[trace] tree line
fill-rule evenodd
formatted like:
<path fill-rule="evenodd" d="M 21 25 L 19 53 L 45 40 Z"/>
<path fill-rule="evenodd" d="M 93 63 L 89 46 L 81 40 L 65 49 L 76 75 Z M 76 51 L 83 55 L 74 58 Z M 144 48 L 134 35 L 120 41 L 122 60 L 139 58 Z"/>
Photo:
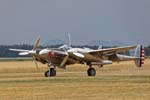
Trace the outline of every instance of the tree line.
<path fill-rule="evenodd" d="M 23 49 L 28 50 L 32 50 L 33 46 L 34 45 L 23 44 L 21 45 L 0 45 L 0 57 L 22 57 L 18 55 L 18 52 L 11 51 L 8 49 L 12 48 Z M 39 46 L 38 48 L 42 49 L 45 48 L 57 48 L 62 45 L 52 45 L 50 46 Z M 91 46 L 85 45 L 83 46 L 71 46 L 74 47 L 78 47 L 82 48 L 85 47 L 93 49 L 97 49 L 99 47 L 97 46 Z M 145 54 L 146 56 L 150 56 L 150 46 L 148 46 L 144 48 L 145 50 Z M 129 55 L 129 52 L 124 53 L 127 54 Z M 102 47 L 105 48 L 111 48 L 109 47 Z"/>

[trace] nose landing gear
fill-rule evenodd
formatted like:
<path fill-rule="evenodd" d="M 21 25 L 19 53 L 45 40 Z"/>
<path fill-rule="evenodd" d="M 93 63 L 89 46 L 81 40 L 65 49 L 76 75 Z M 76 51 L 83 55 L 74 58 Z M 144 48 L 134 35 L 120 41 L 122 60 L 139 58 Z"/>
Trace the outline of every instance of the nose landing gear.
<path fill-rule="evenodd" d="M 45 72 L 45 77 L 52 77 L 56 76 L 56 72 L 55 68 L 51 68 Z"/>
<path fill-rule="evenodd" d="M 52 77 L 56 76 L 56 70 L 55 67 L 56 69 L 55 65 L 53 69 L 52 67 L 51 69 L 52 65 L 51 63 L 48 63 L 49 70 L 47 70 L 44 74 L 45 77 Z"/>

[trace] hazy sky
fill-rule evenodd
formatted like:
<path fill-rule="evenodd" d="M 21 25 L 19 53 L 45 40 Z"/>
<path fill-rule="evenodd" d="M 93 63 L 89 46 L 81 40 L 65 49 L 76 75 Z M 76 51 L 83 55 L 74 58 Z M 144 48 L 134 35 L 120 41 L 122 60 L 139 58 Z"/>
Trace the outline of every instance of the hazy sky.
<path fill-rule="evenodd" d="M 0 0 L 0 44 L 13 44 L 26 43 L 30 43 L 34 42 L 34 40 L 39 34 L 41 37 L 41 42 L 43 43 L 48 40 L 55 39 L 60 39 L 65 40 L 68 32 L 71 33 L 73 44 L 85 44 L 90 41 L 95 40 L 118 40 L 129 43 L 136 44 L 150 44 L 150 0 Z"/>

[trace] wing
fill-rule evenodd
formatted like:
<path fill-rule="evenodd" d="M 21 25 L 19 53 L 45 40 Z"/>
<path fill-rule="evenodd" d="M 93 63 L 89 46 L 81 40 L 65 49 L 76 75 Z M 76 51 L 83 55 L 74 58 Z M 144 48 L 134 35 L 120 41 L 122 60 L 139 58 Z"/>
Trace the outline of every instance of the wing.
<path fill-rule="evenodd" d="M 23 52 L 28 52 L 29 50 L 17 49 L 10 49 L 12 48 L 8 49 L 12 51 Z"/>
<path fill-rule="evenodd" d="M 137 47 L 138 46 L 127 46 L 123 47 L 111 48 L 98 50 L 93 50 L 89 52 L 88 53 L 92 55 L 100 55 L 111 54 L 115 54 L 116 53 L 128 51 Z"/>
<path fill-rule="evenodd" d="M 107 49 L 95 50 L 91 50 L 87 52 L 75 52 L 71 51 L 73 52 L 68 52 L 70 58 L 71 57 L 78 59 L 76 60 L 85 61 L 92 61 L 90 62 L 94 61 L 98 61 L 103 60 L 104 55 L 105 56 L 109 57 L 107 56 L 111 56 L 118 53 L 119 52 L 121 52 L 128 51 L 128 50 L 136 48 L 138 46 L 125 46 L 127 47 L 123 47 L 111 48 Z"/>

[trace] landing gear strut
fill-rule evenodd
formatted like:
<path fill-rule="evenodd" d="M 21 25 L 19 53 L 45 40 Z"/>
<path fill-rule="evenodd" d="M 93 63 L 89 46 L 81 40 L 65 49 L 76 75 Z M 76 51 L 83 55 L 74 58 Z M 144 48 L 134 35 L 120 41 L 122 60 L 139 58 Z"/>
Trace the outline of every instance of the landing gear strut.
<path fill-rule="evenodd" d="M 56 72 L 55 68 L 51 68 L 45 72 L 45 77 L 52 77 L 56 76 Z"/>
<path fill-rule="evenodd" d="M 90 67 L 87 71 L 88 76 L 95 76 L 96 74 L 96 70 L 94 68 Z"/>
<path fill-rule="evenodd" d="M 52 68 L 51 69 L 52 65 L 50 61 L 48 64 L 49 70 L 46 71 L 44 75 L 46 77 L 52 77 L 56 76 L 56 72 L 55 68 L 57 68 L 55 66 Z"/>

